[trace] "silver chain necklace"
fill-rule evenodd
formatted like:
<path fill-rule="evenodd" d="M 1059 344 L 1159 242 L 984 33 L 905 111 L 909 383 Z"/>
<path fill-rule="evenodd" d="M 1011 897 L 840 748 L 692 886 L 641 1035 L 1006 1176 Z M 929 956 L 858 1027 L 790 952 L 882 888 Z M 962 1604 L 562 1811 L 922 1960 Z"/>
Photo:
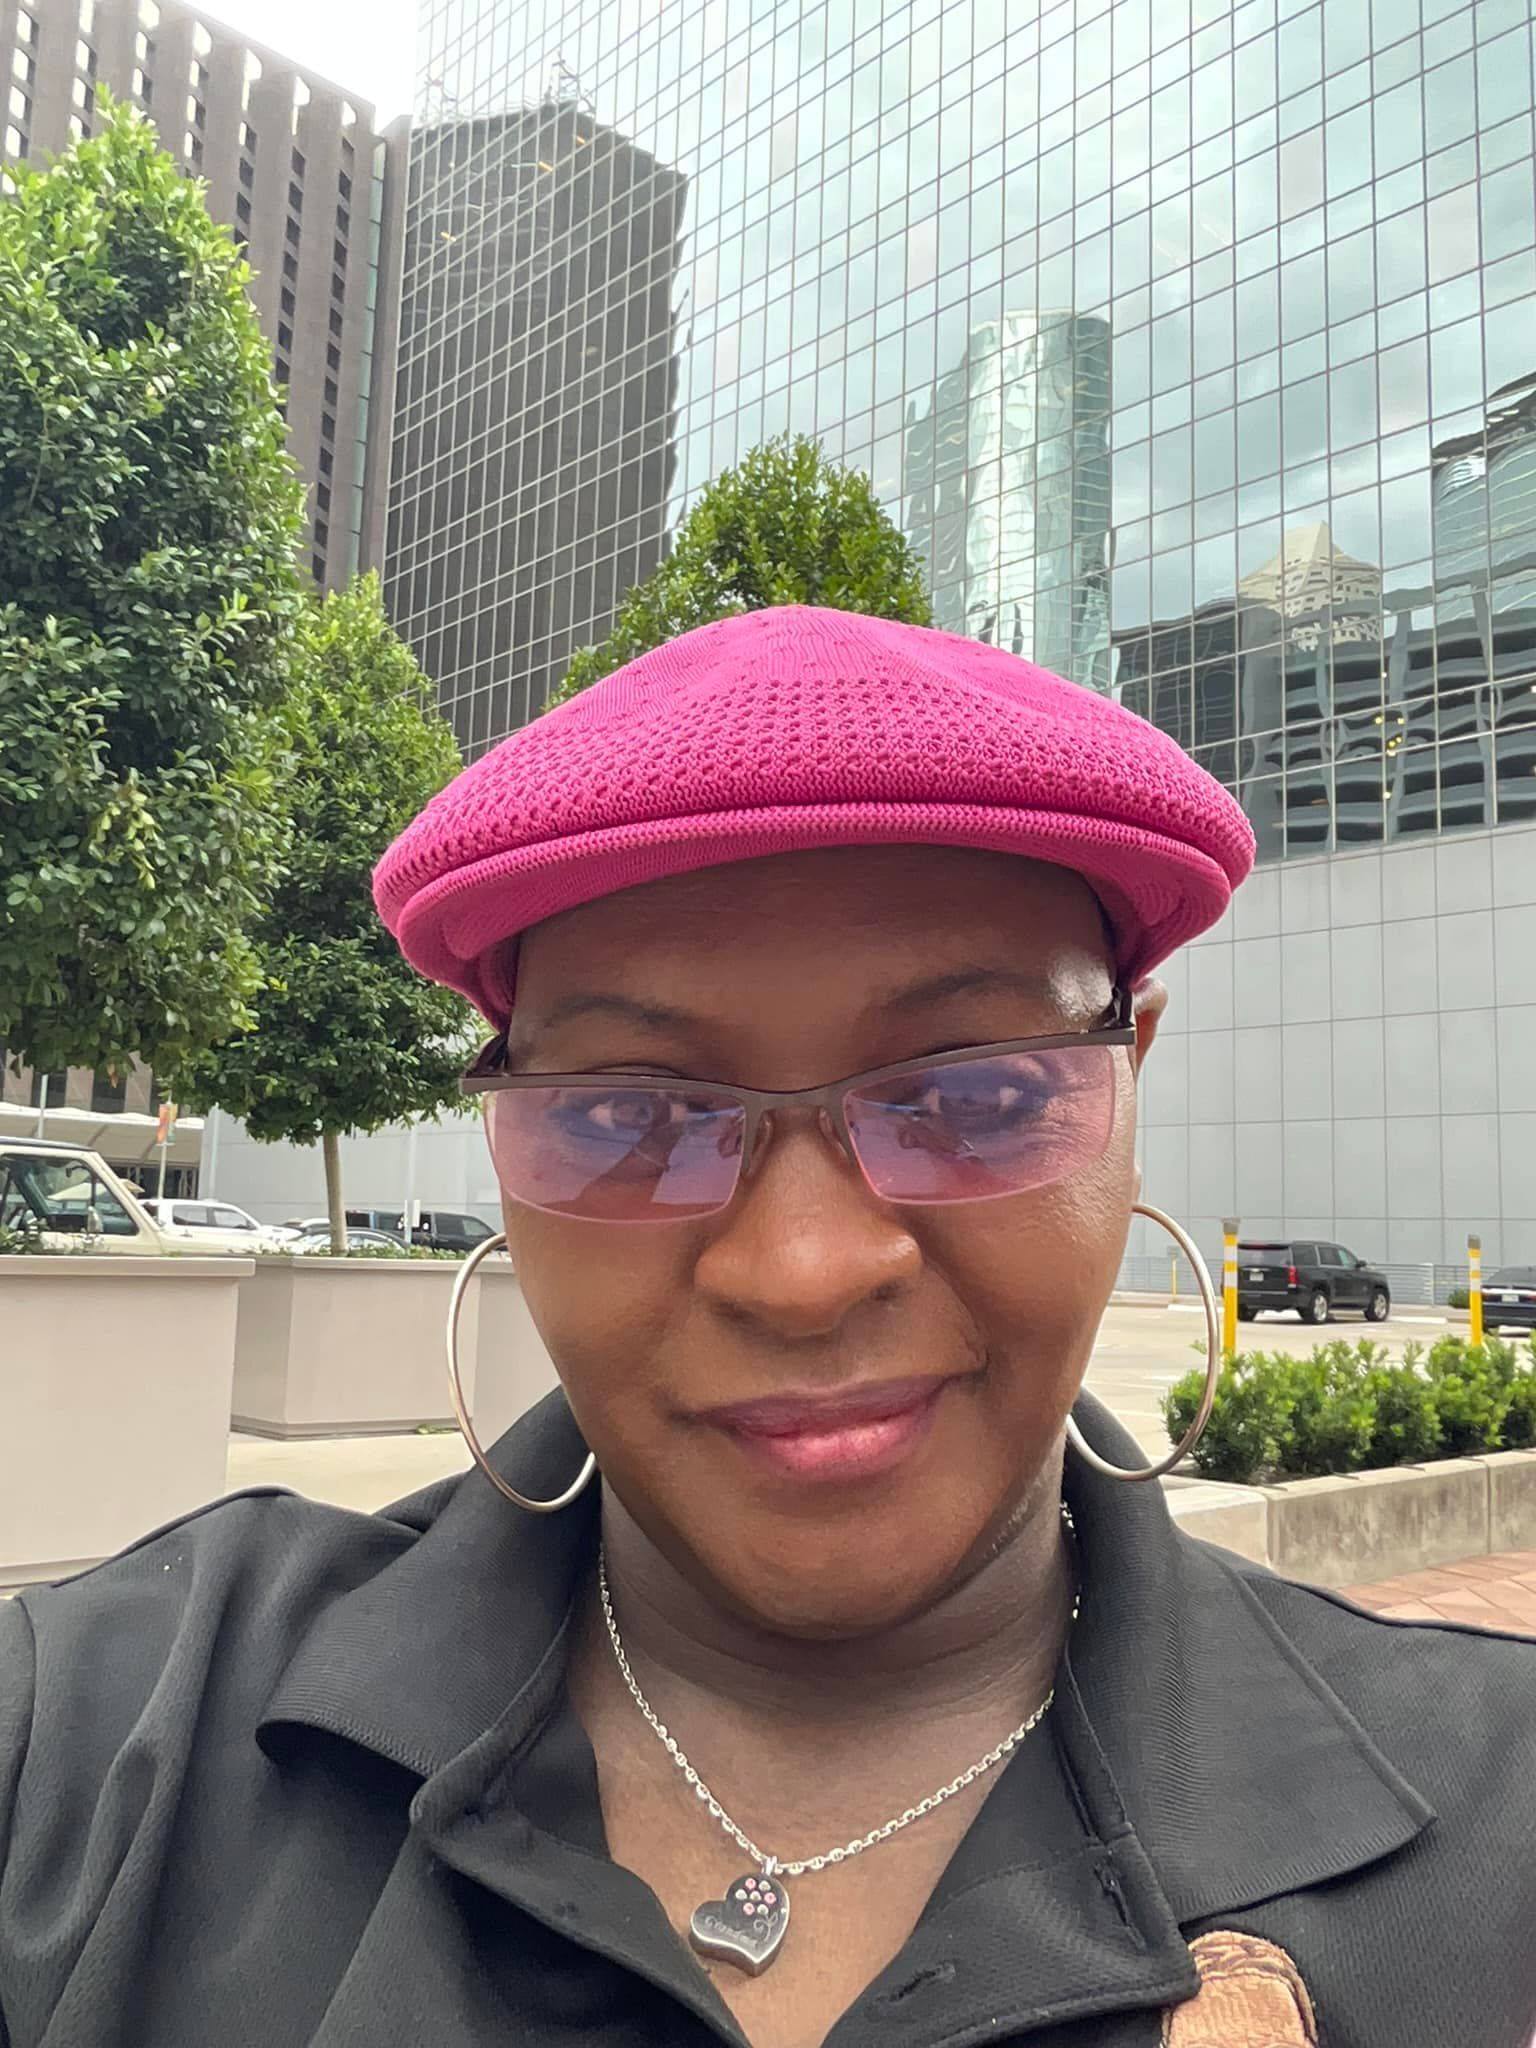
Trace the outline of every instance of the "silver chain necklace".
<path fill-rule="evenodd" d="M 704 1901 L 691 1916 L 690 1937 L 695 1948 L 704 1956 L 729 1961 L 755 1977 L 767 1968 L 781 1948 L 789 1924 L 790 1900 L 783 1879 L 818 1872 L 882 1843 L 945 1803 L 1002 1762 L 1041 1722 L 1054 1702 L 1054 1687 L 1026 1721 L 947 1784 L 867 1834 L 817 1855 L 786 1862 L 763 1851 L 724 1809 L 648 1701 L 631 1668 L 613 1610 L 604 1551 L 599 1548 L 598 1583 L 603 1616 L 617 1665 L 632 1699 L 709 1814 L 756 1865 L 755 1873 L 732 1881 L 723 1898 Z M 1063 1500 L 1060 1513 L 1069 1532 L 1077 1535 L 1071 1512 Z M 1075 1592 L 1070 1622 L 1079 1618 L 1080 1594 Z"/>

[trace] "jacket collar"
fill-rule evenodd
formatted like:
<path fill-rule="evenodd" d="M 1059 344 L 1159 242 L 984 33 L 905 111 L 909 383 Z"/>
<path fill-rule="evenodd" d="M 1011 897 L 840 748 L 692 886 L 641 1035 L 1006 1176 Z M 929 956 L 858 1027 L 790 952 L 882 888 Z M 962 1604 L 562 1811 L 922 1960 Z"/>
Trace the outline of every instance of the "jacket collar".
<path fill-rule="evenodd" d="M 595 1553 L 599 1489 L 595 1484 L 569 1509 L 548 1517 L 525 1514 L 503 1499 L 473 1467 L 382 1512 L 420 1534 L 380 1573 L 321 1609 L 278 1682 L 258 1731 L 264 1746 L 276 1754 L 287 1728 L 316 1728 L 358 1743 L 427 1779 L 470 1748 L 525 1690 L 558 1637 Z M 569 1410 L 558 1391 L 538 1404 L 488 1454 L 499 1471 L 534 1497 L 551 1497 L 566 1488 L 587 1452 Z"/>
<path fill-rule="evenodd" d="M 1258 1598 L 1239 1563 L 1186 1537 L 1173 1522 L 1159 1488 L 1109 1481 L 1068 1457 L 1068 1494 L 1079 1532 L 1083 1605 L 1059 1688 L 1059 1739 L 1078 1781 L 1095 1786 L 1096 1827 L 1119 1832 L 1181 1925 L 1345 1875 L 1402 1848 L 1434 1818 L 1426 1801 L 1399 1773 Z M 273 1693 L 258 1736 L 273 1755 L 307 1727 L 362 1745 L 428 1779 L 471 1750 L 529 1689 L 540 1693 L 596 1544 L 596 1487 L 570 1510 L 548 1518 L 519 1514 L 474 1471 L 386 1512 L 420 1535 L 386 1567 L 318 1612 Z M 537 1495 L 559 1491 L 585 1452 L 571 1415 L 557 1392 L 521 1421 L 491 1452 L 497 1468 Z M 1095 1399 L 1081 1396 L 1076 1416 L 1094 1446 L 1123 1464 L 1138 1461 L 1136 1445 Z"/>
<path fill-rule="evenodd" d="M 1185 1535 L 1173 1521 L 1160 1487 L 1109 1480 L 1068 1455 L 1067 1491 L 1080 1534 L 1083 1605 L 1069 1653 L 1069 1678 L 1128 1818 L 1181 1925 L 1232 1911 L 1361 1869 L 1411 1842 L 1435 1816 L 1425 1799 L 1397 1770 L 1253 1590 L 1269 1575 Z M 1141 1462 L 1139 1447 L 1098 1402 L 1084 1396 L 1077 1417 L 1093 1447 L 1121 1465 Z"/>

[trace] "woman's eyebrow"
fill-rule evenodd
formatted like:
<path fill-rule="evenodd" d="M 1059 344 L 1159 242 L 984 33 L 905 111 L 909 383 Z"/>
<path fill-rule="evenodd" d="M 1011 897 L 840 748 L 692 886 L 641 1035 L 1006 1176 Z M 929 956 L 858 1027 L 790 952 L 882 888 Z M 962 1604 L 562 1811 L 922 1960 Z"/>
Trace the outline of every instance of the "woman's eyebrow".
<path fill-rule="evenodd" d="M 1061 991 L 1054 977 L 1033 970 L 990 966 L 964 966 L 886 994 L 877 1007 L 899 1012 L 922 1008 L 956 996 L 1003 992 L 1023 995 L 1038 1001 L 1060 1000 Z"/>
<path fill-rule="evenodd" d="M 682 1009 L 659 1003 L 646 1002 L 610 991 L 575 991 L 559 999 L 544 1016 L 530 1019 L 515 1012 L 506 1039 L 505 1064 L 508 1071 L 517 1071 L 533 1054 L 534 1045 L 545 1033 L 564 1024 L 590 1017 L 606 1018 L 660 1034 L 684 1036 L 702 1029 L 701 1021 Z"/>
<path fill-rule="evenodd" d="M 602 1018 L 662 1034 L 694 1037 L 709 1029 L 709 1020 L 677 1006 L 638 999 L 612 991 L 578 990 L 561 997 L 542 1018 L 515 1023 L 506 1047 L 506 1064 L 511 1071 L 529 1056 L 533 1042 L 548 1031 L 579 1020 Z M 1002 993 L 1021 995 L 1034 1002 L 1070 1007 L 1070 999 L 1058 976 L 1032 969 L 968 964 L 902 987 L 875 993 L 869 1010 L 902 1016 L 924 1010 L 956 997 Z"/>
<path fill-rule="evenodd" d="M 1059 1001 L 1062 994 L 1057 977 L 1036 970 L 970 964 L 927 977 L 915 983 L 876 994 L 870 1007 L 900 1013 L 924 1008 L 958 996 L 993 993 L 1019 994 L 1038 1001 Z M 561 997 L 531 1029 L 543 1032 L 577 1020 L 600 1017 L 660 1032 L 687 1033 L 704 1029 L 709 1021 L 678 1006 L 643 1000 L 609 991 L 579 990 Z"/>
<path fill-rule="evenodd" d="M 547 1030 L 566 1023 L 593 1016 L 603 1017 L 659 1031 L 685 1031 L 699 1028 L 703 1020 L 684 1010 L 670 1005 L 643 1001 L 613 992 L 595 991 L 576 991 L 562 998 L 533 1026 L 533 1030 Z"/>

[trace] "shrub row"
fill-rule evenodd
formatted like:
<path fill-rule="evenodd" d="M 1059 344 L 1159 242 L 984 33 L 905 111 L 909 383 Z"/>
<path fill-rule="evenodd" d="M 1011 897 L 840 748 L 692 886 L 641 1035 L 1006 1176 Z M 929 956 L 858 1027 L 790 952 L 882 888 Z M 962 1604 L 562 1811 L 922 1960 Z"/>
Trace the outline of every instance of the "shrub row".
<path fill-rule="evenodd" d="M 1193 1455 L 1194 1466 L 1207 1478 L 1242 1484 L 1286 1478 L 1316 1477 L 1536 1445 L 1536 1337 L 1517 1346 L 1492 1337 L 1475 1347 L 1462 1337 L 1448 1334 L 1428 1349 L 1410 1343 L 1397 1363 L 1378 1342 L 1339 1340 L 1317 1347 L 1307 1356 L 1252 1351 L 1231 1356 L 1219 1375 L 1210 1421 Z M 1196 1414 L 1204 1384 L 1204 1370 L 1191 1371 L 1164 1398 L 1164 1418 L 1172 1442 L 1181 1438 Z"/>

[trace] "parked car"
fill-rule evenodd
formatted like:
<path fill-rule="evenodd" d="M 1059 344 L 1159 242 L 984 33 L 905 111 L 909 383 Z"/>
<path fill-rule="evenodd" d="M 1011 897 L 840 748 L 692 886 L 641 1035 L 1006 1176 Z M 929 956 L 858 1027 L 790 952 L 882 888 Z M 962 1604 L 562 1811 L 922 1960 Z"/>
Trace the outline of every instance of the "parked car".
<path fill-rule="evenodd" d="M 1391 1309 L 1390 1287 L 1384 1275 L 1338 1244 L 1312 1240 L 1260 1241 L 1239 1241 L 1237 1249 L 1238 1315 L 1249 1321 L 1260 1311 L 1295 1310 L 1307 1323 L 1326 1324 L 1339 1309 L 1361 1313 L 1368 1321 L 1383 1322 Z"/>
<path fill-rule="evenodd" d="M 167 1237 L 201 1251 L 251 1254 L 276 1243 L 278 1234 L 234 1205 L 207 1199 L 145 1198 L 142 1205 Z"/>
<path fill-rule="evenodd" d="M 44 1248 L 145 1256 L 165 1256 L 178 1249 L 160 1230 L 143 1204 L 99 1154 L 60 1140 L 0 1140 L 0 1227 L 36 1233 Z"/>
<path fill-rule="evenodd" d="M 473 1214 L 439 1209 L 422 1209 L 409 1238 L 414 1246 L 468 1253 L 495 1233 L 494 1228 Z M 390 1209 L 348 1210 L 346 1216 L 349 1225 L 380 1230 L 404 1240 L 403 1211 Z"/>
<path fill-rule="evenodd" d="M 311 1218 L 284 1226 L 276 1233 L 277 1241 L 276 1248 L 291 1253 L 324 1252 L 331 1247 L 331 1226 L 327 1218 Z M 391 1233 L 370 1228 L 353 1226 L 349 1223 L 346 1233 L 348 1250 L 376 1250 L 387 1249 L 397 1252 L 404 1250 L 402 1240 Z"/>
<path fill-rule="evenodd" d="M 1516 1327 L 1536 1330 L 1536 1266 L 1500 1268 L 1483 1281 L 1485 1323 L 1491 1327 Z"/>

